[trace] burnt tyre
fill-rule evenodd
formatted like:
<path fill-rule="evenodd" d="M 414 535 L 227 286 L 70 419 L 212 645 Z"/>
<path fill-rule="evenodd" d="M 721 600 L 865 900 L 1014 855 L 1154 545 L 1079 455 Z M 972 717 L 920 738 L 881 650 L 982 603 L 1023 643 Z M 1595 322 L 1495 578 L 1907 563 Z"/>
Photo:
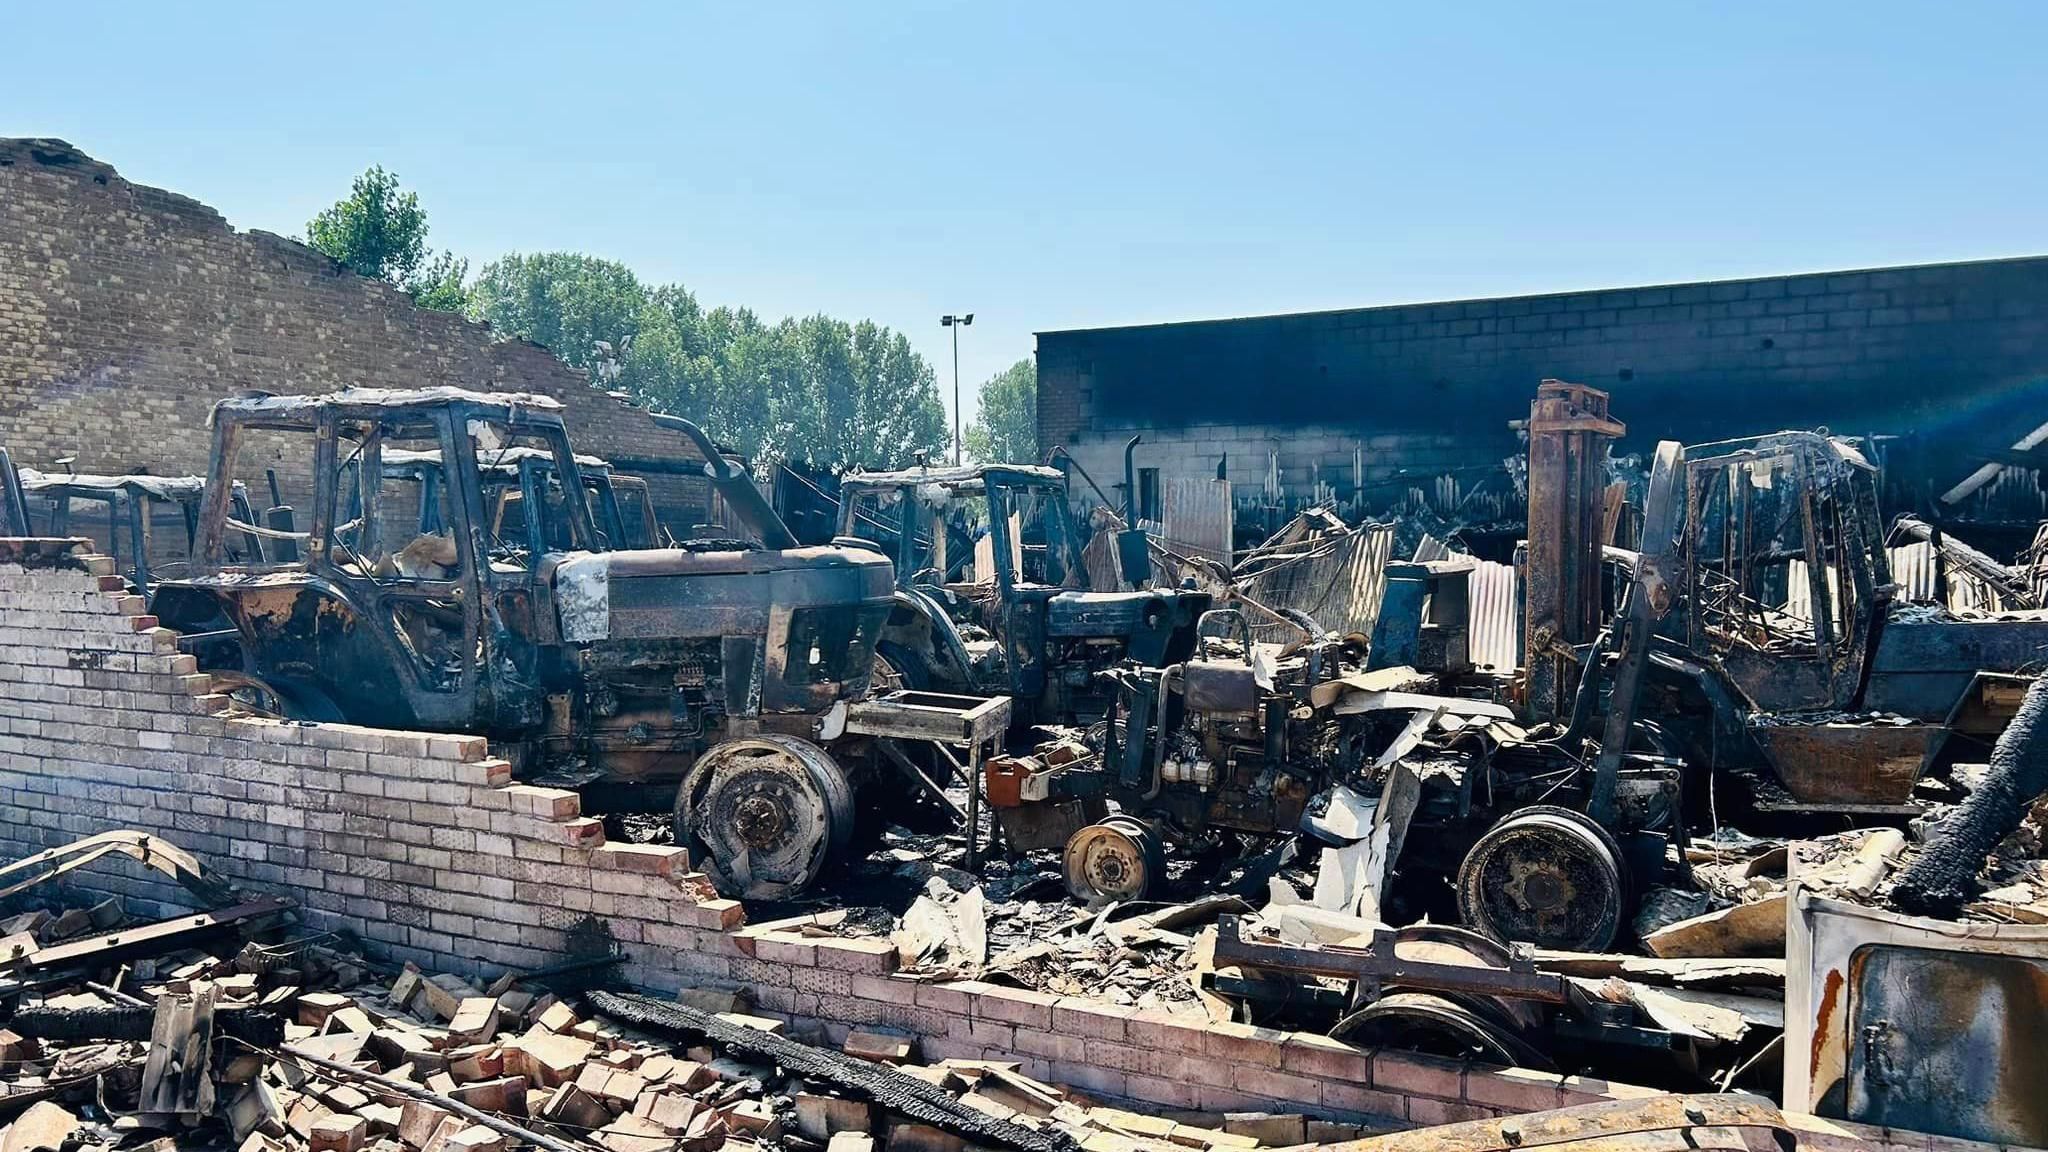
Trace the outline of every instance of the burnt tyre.
<path fill-rule="evenodd" d="M 899 690 L 921 691 L 930 687 L 931 677 L 929 669 L 920 653 L 891 642 L 884 641 L 876 644 L 870 681 L 870 696 L 877 697 Z"/>
<path fill-rule="evenodd" d="M 803 892 L 845 855 L 855 824 L 854 793 L 842 769 L 822 748 L 799 738 L 776 734 L 762 734 L 725 741 L 699 756 L 679 790 L 674 815 L 675 843 L 685 844 L 724 895 L 747 899 L 781 899 Z"/>
<path fill-rule="evenodd" d="M 1462 863 L 1457 878 L 1458 908 L 1465 924 L 1498 943 L 1524 942 L 1558 950 L 1600 952 L 1612 946 L 1622 925 L 1626 898 L 1626 877 L 1619 846 L 1607 831 L 1583 814 L 1558 806 L 1531 806 L 1506 817 L 1478 839 Z"/>

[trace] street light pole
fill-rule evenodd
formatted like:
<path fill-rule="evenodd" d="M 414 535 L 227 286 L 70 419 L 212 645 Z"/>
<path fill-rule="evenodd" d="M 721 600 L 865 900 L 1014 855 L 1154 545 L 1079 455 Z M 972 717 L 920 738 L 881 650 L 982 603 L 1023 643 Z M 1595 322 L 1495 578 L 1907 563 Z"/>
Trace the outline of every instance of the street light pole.
<path fill-rule="evenodd" d="M 949 328 L 952 336 L 954 400 L 953 406 L 955 462 L 956 467 L 964 463 L 961 427 L 961 404 L 958 353 L 958 342 L 959 328 L 972 324 L 974 316 L 971 312 L 963 315 L 946 314 L 941 317 L 942 326 Z"/>

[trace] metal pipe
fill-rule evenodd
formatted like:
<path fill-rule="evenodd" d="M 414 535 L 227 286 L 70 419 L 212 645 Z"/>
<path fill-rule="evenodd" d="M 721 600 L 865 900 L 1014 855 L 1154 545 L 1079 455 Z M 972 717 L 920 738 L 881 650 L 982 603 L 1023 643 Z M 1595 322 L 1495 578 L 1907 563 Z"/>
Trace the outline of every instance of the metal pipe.
<path fill-rule="evenodd" d="M 680 417 L 656 413 L 652 418 L 657 425 L 680 432 L 689 439 L 705 458 L 704 472 L 730 507 L 737 511 L 750 527 L 760 534 L 763 546 L 771 550 L 795 549 L 798 545 L 794 536 L 745 473 L 722 454 L 708 436 L 695 423 Z"/>

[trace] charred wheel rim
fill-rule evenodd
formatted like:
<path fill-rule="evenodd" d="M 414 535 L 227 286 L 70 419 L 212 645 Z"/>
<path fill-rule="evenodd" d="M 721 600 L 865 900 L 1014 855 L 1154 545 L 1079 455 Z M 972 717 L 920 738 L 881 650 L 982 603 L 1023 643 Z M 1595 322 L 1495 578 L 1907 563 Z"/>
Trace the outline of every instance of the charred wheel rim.
<path fill-rule="evenodd" d="M 761 735 L 724 742 L 699 757 L 679 791 L 675 816 L 677 843 L 686 843 L 723 892 L 746 898 L 771 899 L 796 894 L 814 883 L 845 849 L 854 824 L 853 795 L 842 771 L 824 750 L 799 738 L 777 735 Z"/>
<path fill-rule="evenodd" d="M 1538 806 L 1516 812 L 1494 826 L 1477 841 L 1460 867 L 1456 889 L 1463 922 L 1495 941 L 1520 941 L 1563 950 L 1604 951 L 1614 943 L 1622 921 L 1625 887 L 1619 848 L 1606 831 L 1582 814 L 1565 808 Z"/>
<path fill-rule="evenodd" d="M 241 711 L 264 718 L 279 719 L 295 718 L 288 700 L 271 685 L 259 677 L 245 672 L 217 670 L 209 672 L 213 691 L 227 696 Z"/>
<path fill-rule="evenodd" d="M 1454 925 L 1421 923 L 1396 930 L 1393 941 L 1394 955 L 1402 961 L 1476 967 L 1507 968 L 1513 959 L 1508 947 L 1475 931 Z M 1546 1015 L 1539 1002 L 1517 998 L 1469 995 L 1454 998 L 1458 1003 L 1516 1034 L 1529 1033 L 1543 1025 Z M 1407 991 L 1396 978 L 1386 982 L 1387 991 Z"/>
<path fill-rule="evenodd" d="M 1340 1020 L 1331 1030 L 1330 1037 L 1358 1048 L 1392 1047 L 1455 1059 L 1473 1059 L 1505 1066 L 1550 1071 L 1555 1067 L 1546 1055 L 1508 1027 L 1445 995 L 1414 992 L 1392 992 Z"/>
<path fill-rule="evenodd" d="M 1133 817 L 1118 815 L 1080 829 L 1067 841 L 1062 858 L 1066 884 L 1074 898 L 1092 903 L 1110 900 L 1126 900 L 1142 897 L 1164 879 L 1164 851 L 1159 837 L 1149 826 Z"/>
<path fill-rule="evenodd" d="M 872 659 L 869 683 L 869 695 L 877 698 L 909 687 L 909 679 L 905 672 L 885 653 L 878 647 Z"/>

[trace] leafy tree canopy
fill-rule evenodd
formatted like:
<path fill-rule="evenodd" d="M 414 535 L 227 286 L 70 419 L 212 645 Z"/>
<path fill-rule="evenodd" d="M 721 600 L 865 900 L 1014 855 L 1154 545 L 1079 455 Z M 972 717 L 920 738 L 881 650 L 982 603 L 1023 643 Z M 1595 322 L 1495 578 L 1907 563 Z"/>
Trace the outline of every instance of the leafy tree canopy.
<path fill-rule="evenodd" d="M 591 374 L 602 387 L 624 389 L 652 407 L 687 415 L 748 456 L 782 459 L 828 469 L 906 465 L 916 451 L 942 452 L 948 435 L 933 370 L 901 334 L 866 321 L 853 324 L 820 315 L 768 324 L 746 308 L 705 308 L 680 285 L 647 286 L 622 264 L 581 253 L 510 254 L 482 268 L 472 292 L 471 313 L 504 333 L 533 340 Z"/>
<path fill-rule="evenodd" d="M 416 193 L 402 189 L 396 175 L 374 165 L 353 182 L 350 195 L 318 213 L 307 225 L 306 238 L 310 245 L 362 275 L 386 280 L 407 290 L 422 306 L 447 311 L 461 311 L 467 302 L 463 285 L 468 263 L 446 252 L 430 256 L 426 243 L 429 225 Z"/>
<path fill-rule="evenodd" d="M 1034 361 L 1026 357 L 981 385 L 974 421 L 965 430 L 963 436 L 967 452 L 983 463 L 1038 463 L 1040 456 L 1037 432 L 1037 381 Z"/>

